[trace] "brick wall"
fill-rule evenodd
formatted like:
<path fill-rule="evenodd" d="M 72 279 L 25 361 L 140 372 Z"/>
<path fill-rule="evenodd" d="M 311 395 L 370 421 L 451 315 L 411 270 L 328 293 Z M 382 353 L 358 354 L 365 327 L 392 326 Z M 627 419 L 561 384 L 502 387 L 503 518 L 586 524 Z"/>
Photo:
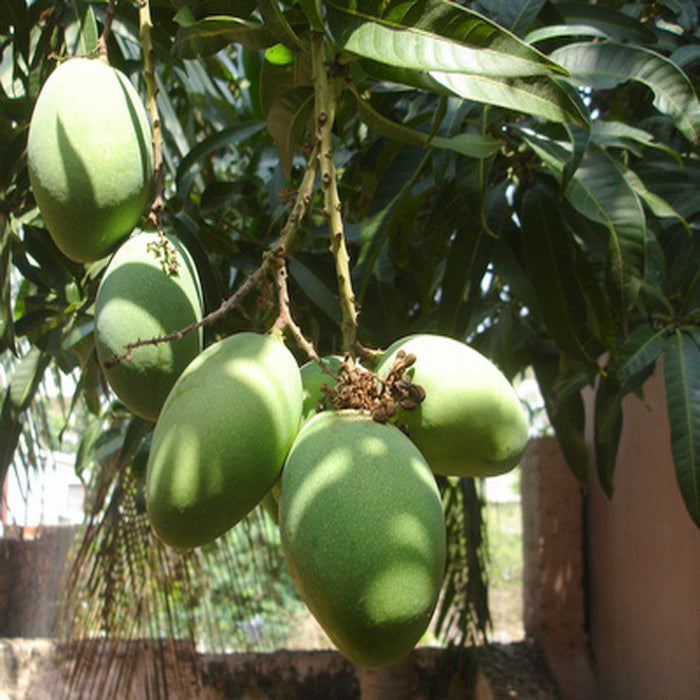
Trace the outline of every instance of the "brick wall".
<path fill-rule="evenodd" d="M 20 532 L 0 539 L 0 637 L 50 637 L 56 635 L 56 623 L 62 579 L 76 530 L 74 526 L 57 526 L 38 529 L 30 535 Z"/>

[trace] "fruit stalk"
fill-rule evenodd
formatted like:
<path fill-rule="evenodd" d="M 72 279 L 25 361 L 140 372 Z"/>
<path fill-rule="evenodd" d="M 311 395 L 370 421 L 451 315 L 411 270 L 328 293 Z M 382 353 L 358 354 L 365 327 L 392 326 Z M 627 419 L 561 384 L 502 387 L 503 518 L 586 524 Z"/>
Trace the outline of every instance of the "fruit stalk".
<path fill-rule="evenodd" d="M 325 47 L 323 35 L 317 32 L 311 32 L 311 52 L 315 99 L 314 121 L 318 146 L 318 156 L 324 200 L 324 214 L 328 221 L 331 241 L 330 249 L 334 257 L 342 317 L 342 350 L 350 356 L 354 356 L 357 327 L 357 311 L 355 305 L 355 298 L 351 282 L 349 256 L 346 248 L 341 204 L 338 191 L 335 167 L 333 161 L 332 133 L 337 99 L 338 85 L 337 81 L 329 81 L 325 57 Z"/>
<path fill-rule="evenodd" d="M 108 55 L 107 42 L 111 30 L 116 8 L 116 0 L 109 0 L 106 10 L 102 33 L 99 36 L 97 44 L 97 52 L 100 59 L 109 65 Z"/>

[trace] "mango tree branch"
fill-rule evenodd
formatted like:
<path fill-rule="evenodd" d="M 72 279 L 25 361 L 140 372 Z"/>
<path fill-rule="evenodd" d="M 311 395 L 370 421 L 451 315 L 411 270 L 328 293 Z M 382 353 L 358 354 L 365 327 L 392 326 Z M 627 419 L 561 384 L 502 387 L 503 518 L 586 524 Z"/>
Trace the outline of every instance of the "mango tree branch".
<path fill-rule="evenodd" d="M 157 104 L 157 94 L 158 90 L 155 75 L 155 54 L 152 42 L 151 33 L 153 28 L 149 0 L 139 0 L 139 35 L 142 51 L 143 69 L 147 93 L 147 108 L 149 113 L 152 131 L 152 140 L 154 160 L 154 172 L 155 194 L 148 220 L 149 225 L 156 231 L 161 231 L 160 222 L 161 214 L 164 206 L 163 193 L 164 175 L 162 149 L 162 133 L 161 122 Z"/>
<path fill-rule="evenodd" d="M 201 320 L 169 334 L 146 339 L 142 339 L 123 345 L 125 353 L 107 359 L 105 365 L 108 369 L 122 361 L 131 361 L 133 349 L 148 345 L 156 345 L 178 339 L 191 332 L 217 321 L 237 305 L 270 274 L 272 267 L 279 274 L 280 259 L 285 270 L 284 259 L 287 250 L 297 234 L 299 225 L 305 215 L 313 194 L 314 185 L 318 172 L 318 145 L 311 154 L 292 209 L 280 233 L 280 237 L 274 249 L 266 253 L 260 265 L 232 295 L 221 303 L 219 307 L 205 316 Z M 290 329 L 295 339 L 311 358 L 316 358 L 315 352 L 308 342 L 303 337 L 295 324 L 290 325 L 284 324 Z M 291 319 L 288 310 L 288 295 L 286 301 L 286 314 Z"/>
<path fill-rule="evenodd" d="M 340 298 L 341 315 L 342 349 L 344 353 L 354 357 L 357 326 L 357 314 L 354 294 L 351 283 L 349 257 L 346 247 L 340 200 L 338 191 L 335 167 L 333 161 L 332 130 L 337 99 L 337 83 L 329 81 L 327 71 L 324 38 L 321 33 L 311 32 L 311 52 L 315 99 L 314 125 L 319 149 L 318 156 L 324 200 L 324 214 L 328 220 L 331 242 L 330 248 L 335 261 L 336 275 Z"/>

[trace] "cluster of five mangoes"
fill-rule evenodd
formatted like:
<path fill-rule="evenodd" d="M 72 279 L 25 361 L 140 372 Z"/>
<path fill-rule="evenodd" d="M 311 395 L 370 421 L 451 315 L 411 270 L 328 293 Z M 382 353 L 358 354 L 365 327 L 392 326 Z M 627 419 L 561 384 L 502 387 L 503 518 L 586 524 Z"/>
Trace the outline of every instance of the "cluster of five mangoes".
<path fill-rule="evenodd" d="M 81 263 L 98 259 L 115 251 L 103 275 L 95 305 L 95 343 L 107 381 L 128 409 L 155 422 L 146 475 L 146 506 L 154 530 L 164 543 L 178 549 L 195 548 L 224 534 L 273 491 L 276 495 L 282 543 L 288 567 L 304 601 L 342 653 L 360 665 L 381 666 L 397 661 L 415 645 L 428 626 L 441 587 L 446 555 L 445 527 L 436 475 L 487 476 L 507 471 L 517 465 L 527 440 L 527 424 L 520 402 L 508 381 L 492 363 L 463 343 L 436 335 L 410 335 L 387 349 L 372 372 L 356 367 L 366 386 L 374 386 L 375 406 L 352 408 L 331 400 L 334 383 L 351 385 L 350 373 L 340 377 L 339 358 L 328 358 L 325 369 L 313 362 L 300 367 L 280 338 L 249 332 L 237 333 L 203 348 L 201 330 L 123 351 L 130 342 L 164 336 L 201 321 L 204 306 L 196 268 L 184 246 L 173 237 L 132 230 L 152 194 L 150 136 L 143 108 L 127 78 L 100 62 L 74 58 L 57 69 L 43 88 L 31 123 L 28 152 L 30 176 L 37 203 L 53 239 L 64 254 Z M 406 400 L 383 393 L 388 385 L 414 391 Z M 75 95 L 91 94 L 91 103 L 76 111 Z"/>

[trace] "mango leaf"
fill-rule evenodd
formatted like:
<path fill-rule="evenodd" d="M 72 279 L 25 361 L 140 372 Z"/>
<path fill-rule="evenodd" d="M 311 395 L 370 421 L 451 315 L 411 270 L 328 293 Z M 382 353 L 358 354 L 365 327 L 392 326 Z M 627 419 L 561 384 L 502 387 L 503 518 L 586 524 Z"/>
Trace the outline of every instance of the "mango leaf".
<path fill-rule="evenodd" d="M 194 146 L 179 163 L 176 174 L 176 184 L 179 191 L 182 187 L 183 181 L 188 172 L 198 161 L 216 151 L 244 140 L 263 130 L 264 126 L 261 122 L 244 122 L 235 126 L 216 132 Z"/>
<path fill-rule="evenodd" d="M 336 42 L 345 52 L 400 68 L 424 71 L 452 72 L 503 77 L 517 77 L 565 72 L 553 61 L 492 21 L 477 13 L 447 0 L 397 1 L 379 4 L 365 0 L 359 2 L 328 0 L 325 4 L 329 28 Z"/>
<path fill-rule="evenodd" d="M 267 26 L 255 19 L 246 19 L 222 15 L 209 17 L 196 21 L 188 21 L 181 18 L 179 28 L 171 51 L 175 57 L 185 59 L 192 59 L 202 56 L 212 55 L 232 43 L 238 43 L 250 49 L 265 49 L 279 42 Z"/>
<path fill-rule="evenodd" d="M 677 128 L 693 143 L 700 137 L 700 105 L 692 84 L 686 75 L 670 60 L 647 49 L 609 41 L 596 43 L 574 43 L 556 50 L 551 54 L 555 60 L 570 70 L 572 82 L 582 86 L 591 86 L 597 89 L 610 89 L 630 79 L 647 85 L 654 93 L 654 106 L 672 119 Z"/>
<path fill-rule="evenodd" d="M 671 447 L 678 484 L 689 514 L 696 526 L 700 528 L 700 399 L 700 349 L 689 333 L 676 329 L 669 339 L 664 352 L 664 382 L 668 416 L 671 432 Z"/>
<path fill-rule="evenodd" d="M 632 331 L 620 348 L 620 356 L 611 367 L 622 382 L 629 380 L 653 366 L 664 349 L 666 342 L 667 330 L 646 325 L 639 325 Z"/>
<path fill-rule="evenodd" d="M 586 2 L 564 3 L 557 2 L 555 8 L 568 25 L 585 25 L 598 29 L 607 35 L 620 41 L 627 41 L 638 44 L 651 44 L 657 41 L 655 33 L 643 23 L 631 16 L 614 8 L 599 4 L 591 4 Z"/>
<path fill-rule="evenodd" d="M 645 147 L 654 148 L 674 158 L 680 165 L 682 161 L 677 151 L 657 141 L 648 131 L 620 122 L 595 120 L 591 126 L 591 138 L 601 146 L 624 148 L 631 151 L 635 143 Z M 643 156 L 643 150 L 636 155 Z"/>
<path fill-rule="evenodd" d="M 585 155 L 565 189 L 565 197 L 575 209 L 586 217 L 605 226 L 609 232 L 607 271 L 614 297 L 614 306 L 619 308 L 624 318 L 629 306 L 636 297 L 645 268 L 646 258 L 646 221 L 641 203 L 637 195 L 626 179 L 621 167 L 605 150 L 590 142 Z M 563 172 L 572 150 L 570 145 L 548 139 L 542 135 L 525 130 L 520 130 L 521 135 L 542 159 L 549 170 L 561 181 Z"/>
<path fill-rule="evenodd" d="M 429 75 L 436 83 L 459 97 L 512 110 L 518 113 L 526 113 L 556 122 L 566 122 L 583 126 L 589 126 L 587 112 L 576 92 L 557 79 L 547 76 L 539 76 L 515 78 L 507 78 L 496 76 L 468 75 L 431 71 Z"/>
<path fill-rule="evenodd" d="M 634 191 L 653 213 L 656 216 L 660 218 L 676 218 L 683 227 L 690 233 L 690 227 L 687 221 L 666 200 L 649 190 L 638 175 L 632 170 L 628 168 L 622 168 L 623 175 L 630 186 Z"/>
<path fill-rule="evenodd" d="M 14 369 L 9 386 L 5 394 L 0 417 L 0 434 L 2 438 L 0 442 L 0 483 L 4 483 L 7 472 L 12 461 L 22 428 L 21 415 L 30 405 L 43 378 L 44 373 L 50 362 L 50 356 L 34 344 L 17 364 Z"/>
<path fill-rule="evenodd" d="M 78 19 L 77 26 L 77 36 L 74 41 L 72 51 L 76 55 L 92 55 L 97 49 L 99 34 L 93 8 L 89 3 L 73 1 L 72 3 Z M 67 35 L 66 40 L 70 44 L 70 39 Z"/>
<path fill-rule="evenodd" d="M 287 16 L 283 13 L 277 0 L 258 0 L 257 5 L 264 22 L 266 26 L 278 40 L 282 44 L 293 50 L 302 50 L 305 48 L 303 43 L 293 28 L 289 21 Z"/>
<path fill-rule="evenodd" d="M 319 0 L 299 0 L 299 5 L 306 16 L 311 26 L 317 31 L 324 31 L 325 27 L 323 16 L 320 7 Z"/>
<path fill-rule="evenodd" d="M 606 151 L 594 144 L 590 144 L 585 156 L 566 190 L 567 200 L 582 214 L 606 226 L 609 232 L 608 245 L 608 274 L 615 294 L 614 303 L 619 306 L 624 317 L 629 306 L 637 296 L 639 284 L 644 275 L 646 256 L 646 220 L 638 197 L 625 178 L 620 166 Z"/>
<path fill-rule="evenodd" d="M 500 2 L 498 12 L 495 18 L 497 23 L 502 26 L 507 28 L 518 36 L 524 35 L 532 24 L 544 6 L 546 0 L 510 0 L 507 2 Z"/>
<path fill-rule="evenodd" d="M 556 391 L 560 370 L 560 362 L 557 356 L 552 357 L 537 357 L 532 364 L 537 382 L 544 400 L 547 414 L 568 465 L 580 483 L 584 486 L 588 481 L 589 455 L 585 437 L 585 412 L 583 399 L 579 390 L 561 394 Z"/>
<path fill-rule="evenodd" d="M 524 263 L 536 295 L 539 312 L 547 329 L 562 350 L 572 357 L 587 362 L 594 360 L 586 346 L 587 336 L 585 332 L 588 319 L 588 312 L 585 300 L 585 292 L 578 283 L 575 254 L 575 243 L 568 231 L 556 197 L 540 182 L 525 192 L 520 215 L 522 230 L 522 247 Z"/>
<path fill-rule="evenodd" d="M 411 147 L 402 147 L 387 166 L 381 176 L 362 224 L 360 240 L 360 253 L 358 261 L 353 270 L 354 281 L 359 282 L 358 299 L 362 302 L 371 275 L 379 258 L 381 251 L 391 232 L 391 228 L 388 224 L 397 208 L 413 186 L 424 166 L 431 156 L 431 151 L 423 152 Z"/>
<path fill-rule="evenodd" d="M 530 44 L 535 44 L 546 40 L 573 37 L 589 37 L 608 38 L 609 35 L 604 31 L 598 28 L 584 24 L 555 24 L 542 27 L 531 31 L 524 37 L 524 41 Z"/>
<path fill-rule="evenodd" d="M 607 497 L 612 499 L 614 488 L 614 474 L 623 423 L 622 401 L 624 396 L 624 392 L 620 384 L 609 376 L 600 376 L 594 403 L 594 444 L 596 468 L 600 484 Z"/>
<path fill-rule="evenodd" d="M 267 128 L 275 143 L 279 159 L 281 169 L 287 180 L 291 180 L 291 173 L 294 157 L 299 148 L 313 111 L 314 101 L 314 90 L 306 87 L 299 87 L 281 94 L 270 108 L 266 118 Z"/>
<path fill-rule="evenodd" d="M 9 223 L 5 215 L 0 214 L 0 353 L 10 349 L 14 350 L 14 334 L 10 279 L 11 244 Z"/>
<path fill-rule="evenodd" d="M 303 256 L 297 256 L 289 262 L 289 273 L 292 278 L 299 286 L 310 300 L 334 322 L 339 325 L 342 320 L 336 292 L 328 287 L 324 281 L 313 268 L 313 256 L 307 259 Z"/>
<path fill-rule="evenodd" d="M 486 158 L 497 152 L 502 146 L 502 142 L 487 135 L 475 133 L 464 133 L 449 137 L 433 136 L 410 127 L 393 121 L 385 117 L 374 108 L 369 100 L 360 95 L 351 84 L 350 88 L 356 100 L 359 114 L 364 122 L 379 134 L 406 144 L 415 146 L 434 147 L 449 150 L 472 158 Z"/>

